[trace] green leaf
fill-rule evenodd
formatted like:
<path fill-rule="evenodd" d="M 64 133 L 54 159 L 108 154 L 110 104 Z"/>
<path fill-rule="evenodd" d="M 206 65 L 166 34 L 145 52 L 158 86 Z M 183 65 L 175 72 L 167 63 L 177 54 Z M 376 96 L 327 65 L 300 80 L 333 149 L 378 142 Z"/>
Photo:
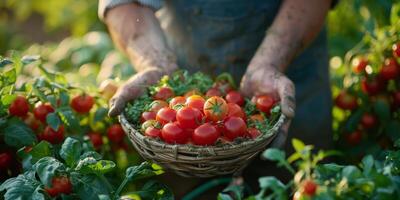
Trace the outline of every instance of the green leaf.
<path fill-rule="evenodd" d="M 30 146 L 32 145 L 36 142 L 36 138 L 31 128 L 28 127 L 25 123 L 20 120 L 16 118 L 12 118 L 12 119 L 8 121 L 6 126 L 2 131 L 4 134 L 4 140 L 8 145 L 13 147 L 20 148 L 24 146 Z"/>
<path fill-rule="evenodd" d="M 51 186 L 51 180 L 55 175 L 57 171 L 63 171 L 65 170 L 65 166 L 60 162 L 54 158 L 52 157 L 46 157 L 42 158 L 34 164 L 33 168 L 36 172 L 40 179 L 43 184 L 47 186 Z"/>
<path fill-rule="evenodd" d="M 47 115 L 46 120 L 47 124 L 53 129 L 57 131 L 61 124 L 61 121 L 58 115 L 57 116 L 57 112 L 52 112 Z"/>
<path fill-rule="evenodd" d="M 400 20 L 400 4 L 394 4 L 396 3 L 392 4 L 390 19 L 391 24 L 393 25 L 397 25 Z"/>
<path fill-rule="evenodd" d="M 67 92 L 60 92 L 59 99 L 60 97 L 60 106 L 63 107 L 70 105 L 69 104 L 69 96 Z"/>
<path fill-rule="evenodd" d="M 285 160 L 285 152 L 275 148 L 271 148 L 266 150 L 265 150 L 262 155 L 265 158 L 272 161 L 280 161 Z"/>
<path fill-rule="evenodd" d="M 1 103 L 6 106 L 10 105 L 15 99 L 17 96 L 16 94 L 6 94 L 2 96 L 1 99 Z"/>
<path fill-rule="evenodd" d="M 31 163 L 34 164 L 39 160 L 44 157 L 47 157 L 52 155 L 51 144 L 46 141 L 42 141 L 36 145 L 32 147 L 32 149 L 29 153 L 32 157 Z"/>
<path fill-rule="evenodd" d="M 94 115 L 93 121 L 96 122 L 103 120 L 106 116 L 107 118 L 108 109 L 101 107 L 97 109 Z"/>
<path fill-rule="evenodd" d="M 45 198 L 43 194 L 39 192 L 40 188 L 40 184 L 35 178 L 35 173 L 32 171 L 28 171 L 27 173 L 21 174 L 14 178 L 11 178 L 7 180 L 0 185 L 0 192 L 6 190 L 4 197 L 5 200 L 26 199 L 44 200 Z"/>
<path fill-rule="evenodd" d="M 109 184 L 104 177 L 95 175 L 89 175 L 81 176 L 81 174 L 73 173 L 72 176 L 72 182 L 74 186 L 74 191 L 79 197 L 79 199 L 86 199 L 95 200 L 99 199 L 100 194 L 101 195 L 107 195 L 111 194 L 111 192 L 112 188 L 108 187 Z"/>
<path fill-rule="evenodd" d="M 81 133 L 82 129 L 79 123 L 79 119 L 77 117 L 71 109 L 72 108 L 67 107 L 63 107 L 58 109 L 59 112 L 58 113 L 60 117 L 62 122 L 66 125 L 73 130 L 74 130 L 79 133 L 80 131 Z"/>
<path fill-rule="evenodd" d="M 296 151 L 296 152 L 300 153 L 304 150 L 305 146 L 305 144 L 301 141 L 297 139 L 293 138 L 295 139 L 292 139 L 292 144 L 294 148 Z"/>
<path fill-rule="evenodd" d="M 163 200 L 174 200 L 174 196 L 171 190 L 165 185 L 157 181 L 151 180 L 147 182 L 146 182 L 144 186 L 141 189 L 141 190 L 130 194 L 135 194 L 139 195 L 142 199 L 146 199 Z"/>
<path fill-rule="evenodd" d="M 82 151 L 82 147 L 80 142 L 73 138 L 69 137 L 65 139 L 65 140 L 61 147 L 59 154 L 60 154 L 61 158 L 63 158 L 67 165 L 71 167 L 75 166 L 75 165 L 79 160 Z"/>
<path fill-rule="evenodd" d="M 364 171 L 365 176 L 366 175 L 370 174 L 371 171 L 374 165 L 374 160 L 372 156 L 370 155 L 365 156 L 362 160 L 362 163 Z"/>
<path fill-rule="evenodd" d="M 10 59 L 6 58 L 0 58 L 0 68 L 1 68 L 5 66 L 13 63 Z"/>
<path fill-rule="evenodd" d="M 92 157 L 88 157 L 80 161 L 75 169 L 76 170 L 83 174 L 104 174 L 114 169 L 116 165 L 115 164 L 113 161 L 105 160 L 100 160 L 98 161 Z"/>
<path fill-rule="evenodd" d="M 40 60 L 40 55 L 26 55 L 22 57 L 21 61 L 24 65 L 34 62 L 38 60 Z"/>
<path fill-rule="evenodd" d="M 342 170 L 342 176 L 347 178 L 350 181 L 356 180 L 358 178 L 362 177 L 362 173 L 361 172 L 357 167 L 353 166 L 345 166 Z"/>
<path fill-rule="evenodd" d="M 225 199 L 227 200 L 231 199 L 240 200 L 243 198 L 243 192 L 244 188 L 243 186 L 235 185 L 229 185 L 229 186 L 225 188 L 222 192 L 218 194 L 218 199 Z"/>
<path fill-rule="evenodd" d="M 11 68 L 13 69 L 8 70 L 1 74 L 0 75 L 0 87 L 3 91 L 5 86 L 13 85 L 16 81 L 16 72 L 15 68 Z"/>
<path fill-rule="evenodd" d="M 94 151 L 88 151 L 84 153 L 80 156 L 80 158 L 78 159 L 82 160 L 89 157 L 92 157 L 96 160 L 100 160 L 102 157 L 100 154 Z"/>
<path fill-rule="evenodd" d="M 163 170 L 158 168 L 159 167 L 154 166 L 147 162 L 144 162 L 140 164 L 142 165 L 129 167 L 126 171 L 126 178 L 131 181 L 143 178 L 145 178 L 161 174 L 163 173 Z"/>
<path fill-rule="evenodd" d="M 386 123 L 390 120 L 390 108 L 389 104 L 386 101 L 379 99 L 374 103 L 373 107 L 376 113 L 381 121 L 381 122 Z"/>

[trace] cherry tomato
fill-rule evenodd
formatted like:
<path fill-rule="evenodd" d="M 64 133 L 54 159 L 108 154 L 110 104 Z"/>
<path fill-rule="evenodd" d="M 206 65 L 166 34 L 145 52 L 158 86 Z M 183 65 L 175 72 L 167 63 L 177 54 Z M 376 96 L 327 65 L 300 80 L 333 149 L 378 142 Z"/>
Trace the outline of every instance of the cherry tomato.
<path fill-rule="evenodd" d="M 266 95 L 260 95 L 262 96 L 258 96 L 256 100 L 256 105 L 257 109 L 261 111 L 262 112 L 266 113 L 268 115 L 270 114 L 271 110 L 273 107 L 275 103 L 275 101 L 273 97 Z"/>
<path fill-rule="evenodd" d="M 336 106 L 344 110 L 353 110 L 357 108 L 358 107 L 357 98 L 346 91 L 342 90 L 339 94 L 335 99 L 335 102 Z"/>
<path fill-rule="evenodd" d="M 29 104 L 27 100 L 24 96 L 17 96 L 14 101 L 13 101 L 9 107 L 9 111 L 10 115 L 15 116 L 21 117 L 25 117 L 27 114 L 29 110 Z"/>
<path fill-rule="evenodd" d="M 244 111 L 243 110 L 238 104 L 233 103 L 229 103 L 227 104 L 228 108 L 228 112 L 227 116 L 229 117 L 234 116 L 242 118 L 244 120 L 246 120 L 246 116 Z"/>
<path fill-rule="evenodd" d="M 198 96 L 202 95 L 202 93 L 196 89 L 192 90 L 191 90 L 185 93 L 184 96 L 185 98 L 189 98 L 191 96 Z"/>
<path fill-rule="evenodd" d="M 201 125 L 195 129 L 192 136 L 192 140 L 194 144 L 199 145 L 205 146 L 208 145 L 212 145 L 216 142 L 220 135 L 219 131 L 212 125 L 210 123 L 206 123 L 202 125 Z"/>
<path fill-rule="evenodd" d="M 212 97 L 213 96 L 222 96 L 222 95 L 221 91 L 217 88 L 210 88 L 206 93 L 206 95 L 204 95 L 208 98 Z"/>
<path fill-rule="evenodd" d="M 355 131 L 351 133 L 346 135 L 346 139 L 349 144 L 352 145 L 356 145 L 360 143 L 362 138 L 362 133 L 359 131 Z"/>
<path fill-rule="evenodd" d="M 49 126 L 46 126 L 42 134 L 39 135 L 39 139 L 47 141 L 52 144 L 59 144 L 63 142 L 64 138 L 64 126 L 60 126 L 57 131 L 53 129 Z"/>
<path fill-rule="evenodd" d="M 197 127 L 202 123 L 202 119 L 203 117 L 201 111 L 198 110 L 198 109 L 190 107 L 184 107 L 177 111 L 176 118 L 180 125 L 183 129 L 193 129 Z"/>
<path fill-rule="evenodd" d="M 168 107 L 168 103 L 166 101 L 160 100 L 157 100 L 153 101 L 150 105 L 150 109 L 148 110 L 156 113 L 162 108 Z"/>
<path fill-rule="evenodd" d="M 146 111 L 142 113 L 141 118 L 141 122 L 144 122 L 148 120 L 155 119 L 156 119 L 156 112 L 148 111 Z"/>
<path fill-rule="evenodd" d="M 168 107 L 166 107 L 161 109 L 157 112 L 156 119 L 158 121 L 162 124 L 166 124 L 167 123 L 176 121 L 176 112 L 175 110 Z"/>
<path fill-rule="evenodd" d="M 392 94 L 393 101 L 393 105 L 396 107 L 400 107 L 400 91 L 397 91 Z"/>
<path fill-rule="evenodd" d="M 397 58 L 400 58 L 400 43 L 395 43 L 397 44 L 393 44 L 392 48 L 393 52 L 393 56 Z"/>
<path fill-rule="evenodd" d="M 153 127 L 159 129 L 163 126 L 156 120 L 148 120 L 146 121 L 142 124 L 141 129 L 144 133 L 145 131 L 148 127 Z"/>
<path fill-rule="evenodd" d="M 371 96 L 375 95 L 382 91 L 385 86 L 386 83 L 378 77 L 374 77 L 369 80 L 367 78 L 363 78 L 361 82 L 361 88 L 363 92 L 370 95 Z"/>
<path fill-rule="evenodd" d="M 308 196 L 314 196 L 316 193 L 318 186 L 313 180 L 305 180 L 305 182 L 304 180 L 302 184 L 303 190 L 303 194 L 304 194 Z"/>
<path fill-rule="evenodd" d="M 243 106 L 245 102 L 245 101 L 242 95 L 237 91 L 232 91 L 228 92 L 225 98 L 226 100 L 226 102 L 230 103 L 234 103 L 240 105 L 238 106 Z"/>
<path fill-rule="evenodd" d="M 24 123 L 28 125 L 31 129 L 35 131 L 39 129 L 40 125 L 40 121 L 36 119 L 32 113 L 28 112 L 28 113 L 25 117 L 24 119 Z"/>
<path fill-rule="evenodd" d="M 111 99 L 117 91 L 118 90 L 118 86 L 117 85 L 113 80 L 107 79 L 102 82 L 99 87 L 99 91 L 103 98 L 107 100 Z"/>
<path fill-rule="evenodd" d="M 175 95 L 173 90 L 169 87 L 163 87 L 159 88 L 159 89 L 154 96 L 154 99 L 159 100 L 163 100 L 165 101 L 170 98 L 174 96 Z"/>
<path fill-rule="evenodd" d="M 264 116 L 260 114 L 256 114 L 252 115 L 248 118 L 252 121 L 255 122 L 255 121 L 262 122 L 264 121 Z"/>
<path fill-rule="evenodd" d="M 229 117 L 224 120 L 224 130 L 223 132 L 224 136 L 230 140 L 233 140 L 238 137 L 242 137 L 246 135 L 247 129 L 247 128 L 246 124 L 242 118 L 238 117 Z"/>
<path fill-rule="evenodd" d="M 9 152 L 4 152 L 0 153 L 0 169 L 2 170 L 6 170 L 10 168 L 12 164 L 13 160 L 13 155 Z"/>
<path fill-rule="evenodd" d="M 358 74 L 364 72 L 365 72 L 366 67 L 368 64 L 368 60 L 364 58 L 356 58 L 358 59 L 354 60 L 353 65 L 353 71 Z"/>
<path fill-rule="evenodd" d="M 102 147 L 103 143 L 102 135 L 99 133 L 94 132 L 90 132 L 89 134 L 88 132 L 88 136 L 95 149 L 98 150 Z"/>
<path fill-rule="evenodd" d="M 182 96 L 177 96 L 173 98 L 172 98 L 169 103 L 169 107 L 173 109 L 178 110 L 183 107 L 186 103 L 186 98 Z"/>
<path fill-rule="evenodd" d="M 386 59 L 385 62 L 380 71 L 380 74 L 384 80 L 389 80 L 394 79 L 398 77 L 400 73 L 400 70 L 398 65 L 395 59 L 393 58 L 388 58 L 390 59 Z"/>
<path fill-rule="evenodd" d="M 95 102 L 94 98 L 92 96 L 85 94 L 83 95 L 79 95 L 74 97 L 71 101 L 71 106 L 75 111 L 79 113 L 84 114 L 89 112 L 93 106 Z"/>
<path fill-rule="evenodd" d="M 190 137 L 180 126 L 178 123 L 174 122 L 170 122 L 170 123 L 165 124 L 161 131 L 162 139 L 166 142 L 172 144 L 183 144 L 187 143 Z"/>
<path fill-rule="evenodd" d="M 203 111 L 206 117 L 210 120 L 215 122 L 223 120 L 227 115 L 228 113 L 228 106 L 226 102 L 223 98 L 215 96 L 210 98 L 205 102 Z"/>
<path fill-rule="evenodd" d="M 198 95 L 191 95 L 193 96 L 189 96 L 186 100 L 186 105 L 189 107 L 195 108 L 201 111 L 202 111 L 204 106 L 205 102 L 204 98 Z"/>
<path fill-rule="evenodd" d="M 114 124 L 110 126 L 107 131 L 107 135 L 110 141 L 117 143 L 121 142 L 124 138 L 125 134 L 123 129 L 121 125 L 119 124 Z"/>
<path fill-rule="evenodd" d="M 52 106 L 48 104 L 40 104 L 39 106 L 35 107 L 33 111 L 35 118 L 44 123 L 46 122 L 46 118 L 48 114 L 54 112 L 54 110 Z"/>
<path fill-rule="evenodd" d="M 72 193 L 72 185 L 68 177 L 62 176 L 58 177 L 53 177 L 52 181 L 52 185 L 49 189 L 49 187 L 45 187 L 45 191 L 52 197 L 55 197 L 61 194 L 68 194 Z"/>
<path fill-rule="evenodd" d="M 145 135 L 149 137 L 155 138 L 159 138 L 161 135 L 161 130 L 151 126 L 149 127 L 147 127 L 145 131 Z"/>
<path fill-rule="evenodd" d="M 252 139 L 254 139 L 260 136 L 261 135 L 261 131 L 260 131 L 256 128 L 248 128 L 247 131 L 246 136 Z"/>
<path fill-rule="evenodd" d="M 364 113 L 361 119 L 361 124 L 362 124 L 364 128 L 368 129 L 372 128 L 376 126 L 378 120 L 376 116 L 372 114 L 368 113 Z"/>

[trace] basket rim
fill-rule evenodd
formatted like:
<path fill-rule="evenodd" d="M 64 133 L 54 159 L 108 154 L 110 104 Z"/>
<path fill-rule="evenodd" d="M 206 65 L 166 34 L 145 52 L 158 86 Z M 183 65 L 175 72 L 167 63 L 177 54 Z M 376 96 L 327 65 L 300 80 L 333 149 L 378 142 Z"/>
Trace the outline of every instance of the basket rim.
<path fill-rule="evenodd" d="M 258 143 L 276 136 L 280 127 L 282 126 L 285 121 L 287 118 L 282 112 L 277 122 L 268 130 L 272 130 L 272 134 L 263 134 L 262 136 L 255 139 L 247 140 L 243 141 L 239 143 L 235 143 L 235 142 L 223 144 L 216 146 L 203 146 L 191 144 L 169 144 L 162 141 L 147 137 L 143 135 L 140 131 L 136 130 L 126 117 L 123 111 L 118 118 L 122 126 L 127 126 L 128 129 L 132 130 L 134 136 L 141 140 L 145 140 L 163 148 L 172 149 L 179 149 L 179 151 L 186 151 L 190 152 L 203 151 L 206 149 L 214 151 L 223 151 L 228 149 L 243 148 L 243 147 Z"/>

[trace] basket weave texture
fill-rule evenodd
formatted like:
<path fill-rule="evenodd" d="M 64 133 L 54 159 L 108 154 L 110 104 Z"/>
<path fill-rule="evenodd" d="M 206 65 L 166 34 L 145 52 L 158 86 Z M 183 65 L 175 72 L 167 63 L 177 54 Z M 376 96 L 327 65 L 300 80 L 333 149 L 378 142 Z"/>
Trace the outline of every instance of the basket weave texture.
<path fill-rule="evenodd" d="M 283 124 L 285 120 L 285 116 L 281 115 L 278 120 L 268 132 L 268 134 L 264 134 L 253 140 L 245 140 L 238 143 L 234 142 L 208 147 L 192 145 L 181 145 L 167 144 L 162 141 L 147 137 L 142 134 L 133 127 L 124 114 L 119 115 L 120 122 L 129 139 L 135 148 L 144 159 L 151 161 L 160 165 L 166 169 L 172 171 L 181 176 L 188 177 L 211 177 L 220 175 L 233 174 L 240 172 L 249 164 L 251 160 L 267 147 L 276 135 Z"/>

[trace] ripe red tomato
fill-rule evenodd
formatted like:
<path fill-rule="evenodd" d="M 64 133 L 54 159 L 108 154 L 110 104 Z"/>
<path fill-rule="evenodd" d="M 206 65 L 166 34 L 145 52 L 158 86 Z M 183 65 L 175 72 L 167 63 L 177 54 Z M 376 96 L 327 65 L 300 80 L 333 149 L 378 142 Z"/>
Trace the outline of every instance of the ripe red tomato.
<path fill-rule="evenodd" d="M 161 131 L 162 139 L 166 142 L 172 144 L 176 143 L 177 144 L 183 144 L 187 143 L 190 137 L 180 126 L 178 123 L 174 122 L 170 122 L 170 123 L 165 124 Z"/>
<path fill-rule="evenodd" d="M 39 139 L 47 141 L 52 144 L 59 144 L 63 142 L 64 138 L 64 126 L 61 125 L 57 130 L 52 129 L 50 126 L 46 126 L 42 134 L 39 135 Z"/>
<path fill-rule="evenodd" d="M 339 93 L 339 95 L 335 98 L 335 102 L 336 106 L 344 110 L 353 110 L 358 107 L 357 98 L 346 91 L 344 90 Z"/>
<path fill-rule="evenodd" d="M 198 95 L 191 95 L 193 96 L 189 96 L 186 100 L 186 105 L 189 107 L 195 108 L 201 111 L 202 111 L 204 106 L 205 102 L 204 98 Z"/>
<path fill-rule="evenodd" d="M 368 60 L 364 58 L 359 58 L 352 64 L 354 64 L 353 67 L 353 71 L 358 74 L 364 72 L 366 67 L 368 64 Z"/>
<path fill-rule="evenodd" d="M 355 131 L 351 133 L 346 135 L 346 139 L 349 144 L 352 145 L 356 145 L 360 143 L 362 138 L 362 133 L 359 131 Z"/>
<path fill-rule="evenodd" d="M 166 107 L 161 109 L 157 112 L 156 119 L 158 121 L 162 124 L 166 124 L 167 123 L 176 121 L 176 112 L 175 110 L 168 107 Z"/>
<path fill-rule="evenodd" d="M 396 107 L 400 107 L 400 91 L 397 91 L 392 94 L 393 101 L 393 105 Z"/>
<path fill-rule="evenodd" d="M 29 110 L 29 104 L 27 100 L 24 96 L 17 96 L 14 101 L 13 101 L 9 107 L 9 111 L 10 115 L 15 116 L 21 117 L 25 117 L 27 114 Z"/>
<path fill-rule="evenodd" d="M 173 109 L 178 110 L 184 106 L 186 102 L 186 98 L 182 96 L 177 96 L 173 98 L 172 98 L 169 103 L 169 107 Z"/>
<path fill-rule="evenodd" d="M 193 133 L 192 138 L 193 143 L 197 145 L 203 145 L 201 146 L 211 145 L 215 144 L 220 135 L 219 131 L 212 125 L 210 123 L 206 123 L 196 128 Z"/>
<path fill-rule="evenodd" d="M 368 113 L 364 113 L 361 119 L 361 124 L 362 124 L 364 128 L 368 129 L 372 128 L 376 126 L 378 120 L 376 116 L 372 114 Z"/>
<path fill-rule="evenodd" d="M 4 152 L 0 153 L 0 169 L 2 170 L 6 170 L 10 168 L 12 164 L 13 159 L 13 155 L 9 152 Z"/>
<path fill-rule="evenodd" d="M 379 79 L 382 79 L 378 77 L 374 77 L 369 80 L 367 78 L 363 78 L 361 82 L 361 88 L 363 92 L 372 96 L 377 94 L 382 91 L 382 90 L 385 86 L 386 83 L 382 80 Z"/>
<path fill-rule="evenodd" d="M 176 119 L 179 123 L 182 128 L 185 129 L 193 129 L 197 127 L 202 123 L 202 119 L 203 117 L 201 111 L 198 110 L 198 109 L 190 107 L 184 107 L 177 111 L 176 115 Z"/>
<path fill-rule="evenodd" d="M 228 92 L 225 98 L 226 100 L 226 102 L 230 103 L 234 103 L 240 105 L 238 106 L 243 106 L 245 102 L 244 97 L 237 91 L 231 91 L 229 92 Z"/>
<path fill-rule="evenodd" d="M 246 120 L 246 116 L 244 111 L 243 110 L 238 104 L 233 103 L 229 103 L 227 104 L 228 108 L 228 112 L 227 116 L 229 117 L 233 116 L 243 118 L 241 119 Z"/>
<path fill-rule="evenodd" d="M 206 117 L 210 120 L 215 122 L 223 120 L 227 115 L 228 113 L 228 106 L 226 102 L 223 98 L 215 96 L 210 98 L 205 102 L 203 111 Z"/>
<path fill-rule="evenodd" d="M 161 135 L 161 130 L 151 126 L 147 128 L 146 127 L 145 134 L 146 136 L 154 138 L 159 138 Z"/>
<path fill-rule="evenodd" d="M 54 110 L 52 106 L 48 104 L 40 104 L 39 106 L 35 107 L 33 111 L 35 118 L 44 123 L 46 122 L 46 118 L 48 114 L 54 112 Z"/>
<path fill-rule="evenodd" d="M 51 197 L 55 197 L 61 194 L 68 194 L 72 193 L 72 185 L 68 177 L 62 176 L 58 177 L 53 177 L 52 181 L 52 185 L 50 188 L 46 187 L 45 186 L 45 190 Z"/>
<path fill-rule="evenodd" d="M 305 180 L 302 184 L 303 190 L 303 194 L 304 194 L 308 196 L 314 196 L 317 190 L 318 186 L 313 180 Z"/>
<path fill-rule="evenodd" d="M 125 133 L 121 125 L 119 124 L 114 124 L 110 126 L 107 131 L 107 135 L 110 141 L 117 143 L 121 142 L 124 138 Z"/>
<path fill-rule="evenodd" d="M 148 110 L 156 113 L 162 108 L 167 107 L 168 107 L 168 103 L 166 101 L 160 100 L 157 100 L 153 101 L 150 105 L 150 109 Z"/>
<path fill-rule="evenodd" d="M 268 95 L 260 95 L 262 96 L 258 96 L 256 100 L 256 105 L 257 109 L 261 111 L 262 112 L 266 113 L 268 115 L 270 114 L 271 110 L 273 107 L 275 103 L 275 102 L 274 98 Z"/>
<path fill-rule="evenodd" d="M 174 96 L 175 96 L 174 91 L 169 87 L 163 87 L 159 88 L 159 89 L 154 96 L 154 99 L 157 100 L 163 100 L 165 101 L 170 98 Z"/>
<path fill-rule="evenodd" d="M 141 126 L 141 129 L 144 133 L 145 131 L 148 127 L 153 127 L 159 129 L 163 126 L 156 120 L 148 120 L 144 122 Z"/>
<path fill-rule="evenodd" d="M 246 135 L 247 130 L 247 126 L 243 119 L 239 117 L 229 117 L 224 120 L 224 130 L 223 132 L 224 136 L 230 140 L 233 140 L 238 137 L 242 137 Z"/>
<path fill-rule="evenodd" d="M 388 58 L 390 59 L 386 59 L 385 62 L 380 71 L 380 74 L 384 80 L 389 80 L 394 79 L 398 77 L 400 73 L 400 70 L 398 65 L 395 59 L 393 58 Z"/>
<path fill-rule="evenodd" d="M 191 90 L 185 93 L 184 96 L 185 98 L 189 98 L 191 96 L 198 96 L 202 95 L 202 93 L 196 89 L 192 90 Z"/>
<path fill-rule="evenodd" d="M 221 91 L 217 88 L 210 88 L 206 93 L 206 95 L 204 95 L 208 98 L 212 97 L 213 96 L 222 96 L 222 95 Z"/>
<path fill-rule="evenodd" d="M 255 121 L 262 122 L 264 121 L 264 116 L 260 114 L 256 114 L 252 115 L 248 118 L 252 121 L 255 122 Z"/>
<path fill-rule="evenodd" d="M 155 119 L 156 119 L 156 112 L 148 111 L 146 111 L 142 113 L 141 117 L 141 121 L 142 123 L 148 120 Z"/>
<path fill-rule="evenodd" d="M 260 136 L 261 135 L 261 131 L 256 128 L 248 128 L 247 131 L 246 136 L 252 139 L 254 139 Z"/>
<path fill-rule="evenodd" d="M 85 94 L 84 95 L 80 95 L 76 96 L 71 100 L 71 104 L 70 104 L 72 108 L 73 109 L 77 112 L 83 114 L 88 113 L 91 109 L 93 106 L 95 102 L 94 98 L 92 96 Z"/>
<path fill-rule="evenodd" d="M 392 48 L 393 52 L 393 56 L 397 58 L 400 58 L 400 43 L 395 43 L 397 44 L 393 44 Z"/>
<path fill-rule="evenodd" d="M 102 135 L 99 133 L 94 132 L 90 132 L 89 134 L 88 132 L 88 136 L 96 151 L 97 150 L 98 150 L 102 147 L 103 143 Z"/>

